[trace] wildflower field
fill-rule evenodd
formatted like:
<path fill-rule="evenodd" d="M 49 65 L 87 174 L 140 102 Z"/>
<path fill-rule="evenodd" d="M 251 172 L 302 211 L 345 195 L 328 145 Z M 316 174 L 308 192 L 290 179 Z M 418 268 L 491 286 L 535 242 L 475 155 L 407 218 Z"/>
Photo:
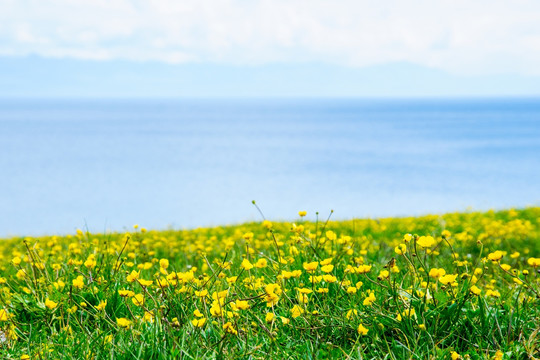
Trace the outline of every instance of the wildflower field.
<path fill-rule="evenodd" d="M 540 359 L 540 207 L 517 210 L 458 213 L 420 217 L 333 221 L 300 211 L 294 223 L 264 221 L 239 225 L 179 231 L 152 231 L 136 226 L 128 233 L 93 234 L 78 230 L 74 235 L 0 240 L 0 358 L 5 359 L 302 359 L 306 358 L 401 359 Z"/>

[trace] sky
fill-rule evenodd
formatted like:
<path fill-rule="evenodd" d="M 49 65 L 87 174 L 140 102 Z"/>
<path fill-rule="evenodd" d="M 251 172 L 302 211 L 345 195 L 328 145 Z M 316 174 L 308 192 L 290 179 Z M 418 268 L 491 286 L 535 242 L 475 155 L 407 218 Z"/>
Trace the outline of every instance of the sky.
<path fill-rule="evenodd" d="M 168 0 L 0 0 L 0 96 L 281 96 L 455 96 L 540 95 L 540 2 L 536 0 L 369 1 L 359 0 L 218 0 L 214 1 Z"/>

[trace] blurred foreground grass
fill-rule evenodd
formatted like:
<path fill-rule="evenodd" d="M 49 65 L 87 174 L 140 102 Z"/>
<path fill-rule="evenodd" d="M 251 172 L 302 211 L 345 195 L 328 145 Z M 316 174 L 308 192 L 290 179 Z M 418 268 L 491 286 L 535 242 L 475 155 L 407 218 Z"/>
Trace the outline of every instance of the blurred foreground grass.
<path fill-rule="evenodd" d="M 0 241 L 0 354 L 2 359 L 154 359 L 242 358 L 265 359 L 288 358 L 419 359 L 532 359 L 540 357 L 540 207 L 519 210 L 477 212 L 375 220 L 319 221 L 301 211 L 295 223 L 267 222 L 180 231 L 149 231 L 136 225 L 131 233 L 93 234 L 78 231 L 75 235 L 34 238 L 13 238 Z"/>

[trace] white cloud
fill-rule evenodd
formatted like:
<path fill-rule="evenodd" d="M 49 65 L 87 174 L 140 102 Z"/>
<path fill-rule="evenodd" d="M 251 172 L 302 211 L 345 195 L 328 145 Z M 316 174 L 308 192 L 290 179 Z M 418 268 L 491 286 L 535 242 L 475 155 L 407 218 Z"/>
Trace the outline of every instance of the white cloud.
<path fill-rule="evenodd" d="M 540 74 L 540 2 L 536 0 L 396 0 L 390 1 L 340 0 L 145 0 L 0 0 L 0 54 L 37 54 L 43 56 L 109 60 L 107 59 L 154 60 L 170 62 L 202 61 L 241 64 L 308 61 L 334 63 L 350 66 L 363 66 L 396 61 L 406 61 L 463 74 L 482 74 L 501 73 Z"/>

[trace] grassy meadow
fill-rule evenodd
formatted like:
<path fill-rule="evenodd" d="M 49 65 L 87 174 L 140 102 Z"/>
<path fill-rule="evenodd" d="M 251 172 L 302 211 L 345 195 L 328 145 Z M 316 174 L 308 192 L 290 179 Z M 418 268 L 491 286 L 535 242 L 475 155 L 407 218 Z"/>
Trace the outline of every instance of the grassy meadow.
<path fill-rule="evenodd" d="M 137 226 L 127 233 L 94 234 L 79 230 L 73 235 L 3 239 L 0 243 L 0 358 L 5 359 L 325 359 L 540 359 L 540 207 L 515 210 L 457 213 L 416 217 L 335 221 L 301 211 L 292 223 L 264 221 L 239 225 L 176 231 L 151 231 Z"/>

